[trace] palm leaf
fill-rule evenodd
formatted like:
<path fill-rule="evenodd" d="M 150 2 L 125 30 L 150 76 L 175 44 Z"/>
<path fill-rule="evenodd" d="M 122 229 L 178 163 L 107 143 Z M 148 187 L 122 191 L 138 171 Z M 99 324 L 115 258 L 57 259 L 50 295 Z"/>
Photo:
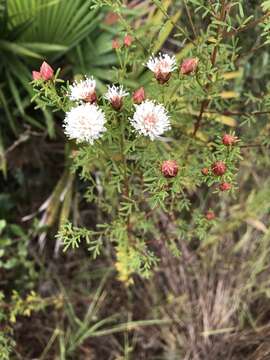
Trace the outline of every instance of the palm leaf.
<path fill-rule="evenodd" d="M 5 31 L 7 23 L 7 0 L 0 0 L 0 33 L 3 33 Z"/>
<path fill-rule="evenodd" d="M 33 0 L 9 0 L 9 13 L 13 20 L 12 22 L 13 26 L 32 18 L 34 19 L 33 26 L 29 27 L 20 37 L 23 43 L 33 43 L 58 44 L 64 47 L 62 48 L 55 46 L 55 52 L 57 57 L 69 49 L 75 46 L 78 42 L 89 34 L 96 26 L 99 20 L 99 14 L 95 11 L 90 11 L 91 1 L 79 0 L 68 1 L 64 0 L 53 1 Z M 53 47 L 50 47 L 49 52 L 52 52 Z"/>
<path fill-rule="evenodd" d="M 29 82 L 31 79 L 31 69 L 39 66 L 39 64 L 42 58 L 48 58 L 50 62 L 59 57 L 69 50 L 76 46 L 97 27 L 102 15 L 96 11 L 91 11 L 90 8 L 91 1 L 79 0 L 68 1 L 64 0 L 9 0 L 8 2 L 0 0 L 0 19 L 6 18 L 8 21 L 7 33 L 2 33 L 2 38 L 0 38 L 0 71 L 4 77 L 4 86 L 1 92 L 1 102 L 0 106 L 4 109 L 5 114 L 10 126 L 14 132 L 18 132 L 16 120 L 12 118 L 19 115 L 27 122 L 36 127 L 43 129 L 46 122 L 48 132 L 52 137 L 54 133 L 52 116 L 47 112 L 43 113 L 44 124 L 42 124 L 28 115 L 25 110 L 30 103 L 33 92 Z M 95 57 L 94 62 L 98 64 L 102 63 L 102 66 L 114 61 L 110 56 L 107 60 L 103 57 L 99 60 Z"/>
<path fill-rule="evenodd" d="M 40 55 L 28 49 L 22 45 L 18 43 L 11 42 L 4 40 L 0 40 L 0 51 L 10 52 L 18 56 L 29 57 L 36 58 L 38 59 L 43 58 Z"/>

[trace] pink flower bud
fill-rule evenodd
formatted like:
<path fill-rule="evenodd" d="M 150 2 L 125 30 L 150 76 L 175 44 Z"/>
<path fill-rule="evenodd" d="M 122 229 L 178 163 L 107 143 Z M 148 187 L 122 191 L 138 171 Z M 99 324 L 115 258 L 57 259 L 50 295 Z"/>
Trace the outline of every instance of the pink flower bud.
<path fill-rule="evenodd" d="M 234 144 L 237 140 L 237 137 L 234 136 L 229 134 L 224 134 L 222 140 L 223 144 L 226 146 L 230 146 Z"/>
<path fill-rule="evenodd" d="M 215 219 L 215 213 L 214 212 L 209 210 L 209 212 L 208 210 L 205 216 L 206 219 L 210 221 Z"/>
<path fill-rule="evenodd" d="M 104 22 L 107 25 L 113 25 L 117 23 L 119 19 L 119 15 L 118 14 L 113 12 L 109 12 L 106 16 Z"/>
<path fill-rule="evenodd" d="M 124 38 L 124 44 L 126 47 L 130 47 L 133 41 L 133 39 L 130 35 L 126 35 Z"/>
<path fill-rule="evenodd" d="M 120 44 L 118 40 L 119 39 L 113 39 L 112 42 L 112 49 L 119 49 L 120 48 Z"/>
<path fill-rule="evenodd" d="M 52 68 L 48 63 L 44 61 L 41 66 L 40 69 L 40 74 L 43 80 L 49 80 L 53 78 L 54 72 Z"/>
<path fill-rule="evenodd" d="M 221 176 L 226 173 L 227 168 L 224 162 L 222 161 L 216 161 L 216 162 L 212 164 L 212 172 L 215 173 L 213 174 L 217 176 Z"/>
<path fill-rule="evenodd" d="M 134 103 L 136 104 L 140 104 L 144 101 L 146 96 L 145 97 L 145 92 L 144 87 L 142 87 L 140 88 L 134 92 L 132 98 Z"/>
<path fill-rule="evenodd" d="M 222 191 L 227 191 L 231 189 L 231 184 L 226 182 L 224 182 L 219 185 L 219 189 Z"/>
<path fill-rule="evenodd" d="M 162 174 L 166 177 L 175 177 L 177 174 L 179 170 L 179 167 L 176 161 L 174 160 L 165 160 L 167 161 L 163 161 L 161 168 Z"/>
<path fill-rule="evenodd" d="M 189 73 L 195 72 L 198 66 L 198 64 L 199 60 L 196 58 L 187 58 L 182 62 L 180 70 L 181 74 L 186 75 L 191 74 Z"/>
<path fill-rule="evenodd" d="M 41 75 L 40 72 L 36 71 L 32 71 L 32 76 L 33 80 L 40 80 L 41 79 Z"/>

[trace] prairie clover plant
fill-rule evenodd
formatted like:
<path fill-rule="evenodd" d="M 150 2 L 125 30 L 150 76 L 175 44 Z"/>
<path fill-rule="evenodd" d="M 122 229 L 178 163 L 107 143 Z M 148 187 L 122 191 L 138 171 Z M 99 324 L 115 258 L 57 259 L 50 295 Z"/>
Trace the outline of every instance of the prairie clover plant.
<path fill-rule="evenodd" d="M 188 5 L 208 19 L 206 27 L 197 37 L 188 35 L 185 29 L 176 26 L 176 35 L 189 42 L 186 59 L 182 55 L 155 51 L 155 43 L 147 51 L 143 46 L 143 36 L 128 33 L 123 40 L 114 39 L 112 46 L 119 59 L 119 69 L 115 69 L 115 79 L 102 94 L 93 77 L 82 79 L 71 84 L 59 79 L 59 71 L 47 77 L 35 73 L 33 84 L 40 106 L 48 106 L 64 112 L 63 131 L 71 142 L 72 171 L 77 172 L 87 187 L 85 198 L 95 210 L 96 221 L 91 228 L 73 226 L 70 222 L 64 225 L 58 235 L 65 249 L 78 247 L 84 241 L 94 258 L 100 254 L 103 248 L 114 248 L 113 256 L 120 280 L 130 284 L 134 272 L 148 278 L 168 249 L 176 256 L 181 256 L 181 241 L 185 241 L 195 250 L 208 239 L 210 228 L 219 221 L 220 199 L 227 201 L 234 198 L 234 193 L 237 188 L 237 166 L 240 159 L 241 141 L 231 129 L 236 125 L 235 113 L 227 110 L 239 106 L 236 93 L 232 87 L 232 81 L 241 73 L 235 69 L 240 50 L 235 39 L 238 33 L 250 28 L 249 24 L 241 23 L 242 2 L 238 2 L 240 15 L 232 17 L 226 0 L 205 5 L 204 1 L 188 1 Z M 253 112 L 249 108 L 241 114 L 244 126 Z M 263 112 L 269 98 L 261 101 L 259 111 Z M 134 79 L 145 85 L 134 89 Z M 256 103 L 253 97 L 247 104 Z M 266 36 L 266 27 L 262 36 Z"/>

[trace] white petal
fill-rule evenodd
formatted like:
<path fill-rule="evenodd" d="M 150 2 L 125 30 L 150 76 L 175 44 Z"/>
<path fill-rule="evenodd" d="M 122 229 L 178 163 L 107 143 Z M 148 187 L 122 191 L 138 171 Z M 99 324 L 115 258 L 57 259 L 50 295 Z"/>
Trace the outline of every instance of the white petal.
<path fill-rule="evenodd" d="M 96 139 L 100 138 L 102 134 L 106 129 L 104 125 L 106 121 L 103 111 L 95 105 L 87 103 L 73 108 L 66 114 L 64 121 L 64 128 L 65 133 L 70 139 L 74 139 L 78 142 L 82 142 L 86 141 L 92 144 Z"/>
<path fill-rule="evenodd" d="M 110 101 L 112 101 L 116 98 L 122 98 L 128 95 L 129 95 L 129 93 L 125 91 L 122 85 L 118 86 L 112 85 L 113 86 L 108 86 L 108 88 L 107 92 L 104 96 L 104 98 Z"/>
<path fill-rule="evenodd" d="M 129 120 L 136 131 L 140 134 L 145 136 L 149 136 L 151 140 L 153 140 L 160 137 L 163 133 L 171 128 L 169 118 L 167 111 L 162 104 L 157 104 L 152 101 L 147 100 L 139 105 L 135 105 L 136 109 L 133 118 Z"/>
<path fill-rule="evenodd" d="M 70 93 L 70 99 L 74 101 L 80 101 L 86 99 L 89 94 L 93 94 L 95 92 L 96 86 L 96 81 L 95 81 L 92 76 L 91 78 L 87 78 L 78 82 L 74 82 L 74 84 L 69 87 Z"/>
<path fill-rule="evenodd" d="M 157 73 L 159 72 L 164 73 L 170 73 L 176 69 L 176 59 L 174 55 L 172 56 L 167 55 L 169 54 L 162 54 L 160 53 L 158 57 L 151 56 L 146 65 L 152 72 Z"/>

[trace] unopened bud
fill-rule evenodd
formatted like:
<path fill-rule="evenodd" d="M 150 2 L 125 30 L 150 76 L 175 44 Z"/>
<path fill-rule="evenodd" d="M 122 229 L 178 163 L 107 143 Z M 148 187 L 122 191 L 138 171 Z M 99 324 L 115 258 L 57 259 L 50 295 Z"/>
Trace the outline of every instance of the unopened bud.
<path fill-rule="evenodd" d="M 42 78 L 40 72 L 36 71 L 32 71 L 32 76 L 33 80 L 40 80 Z"/>
<path fill-rule="evenodd" d="M 133 41 L 133 39 L 130 35 L 126 35 L 124 38 L 124 44 L 126 47 L 130 47 Z"/>
<path fill-rule="evenodd" d="M 205 213 L 205 218 L 210 221 L 215 219 L 215 213 L 214 212 L 209 210 L 210 211 L 207 211 L 206 215 Z"/>
<path fill-rule="evenodd" d="M 226 182 L 224 182 L 219 185 L 219 189 L 222 191 L 227 191 L 231 189 L 231 184 Z"/>
<path fill-rule="evenodd" d="M 118 39 L 113 39 L 112 42 L 112 49 L 119 49 L 121 47 L 119 42 Z"/>
<path fill-rule="evenodd" d="M 41 66 L 40 69 L 40 74 L 42 79 L 47 81 L 48 80 L 52 79 L 54 74 L 54 72 L 52 68 L 48 63 L 44 61 Z"/>
<path fill-rule="evenodd" d="M 217 176 L 221 176 L 226 173 L 227 168 L 224 162 L 222 161 L 216 161 L 216 162 L 212 164 L 212 172 L 215 173 L 213 174 Z"/>
<path fill-rule="evenodd" d="M 196 58 L 186 58 L 182 63 L 180 69 L 181 74 L 186 75 L 190 74 L 191 73 L 196 71 L 197 69 L 199 60 Z"/>
<path fill-rule="evenodd" d="M 145 99 L 145 92 L 144 87 L 142 87 L 140 88 L 134 92 L 132 98 L 134 103 L 137 104 L 141 104 Z"/>
<path fill-rule="evenodd" d="M 237 137 L 234 136 L 229 134 L 224 134 L 222 140 L 223 144 L 226 146 L 230 146 L 234 144 L 237 140 Z"/>
<path fill-rule="evenodd" d="M 201 171 L 202 175 L 206 175 L 204 176 L 208 175 L 209 171 L 210 170 L 206 167 L 202 168 Z"/>
<path fill-rule="evenodd" d="M 118 14 L 113 12 L 109 12 L 106 16 L 104 22 L 107 25 L 113 25 L 117 23 L 119 19 L 119 15 Z"/>

